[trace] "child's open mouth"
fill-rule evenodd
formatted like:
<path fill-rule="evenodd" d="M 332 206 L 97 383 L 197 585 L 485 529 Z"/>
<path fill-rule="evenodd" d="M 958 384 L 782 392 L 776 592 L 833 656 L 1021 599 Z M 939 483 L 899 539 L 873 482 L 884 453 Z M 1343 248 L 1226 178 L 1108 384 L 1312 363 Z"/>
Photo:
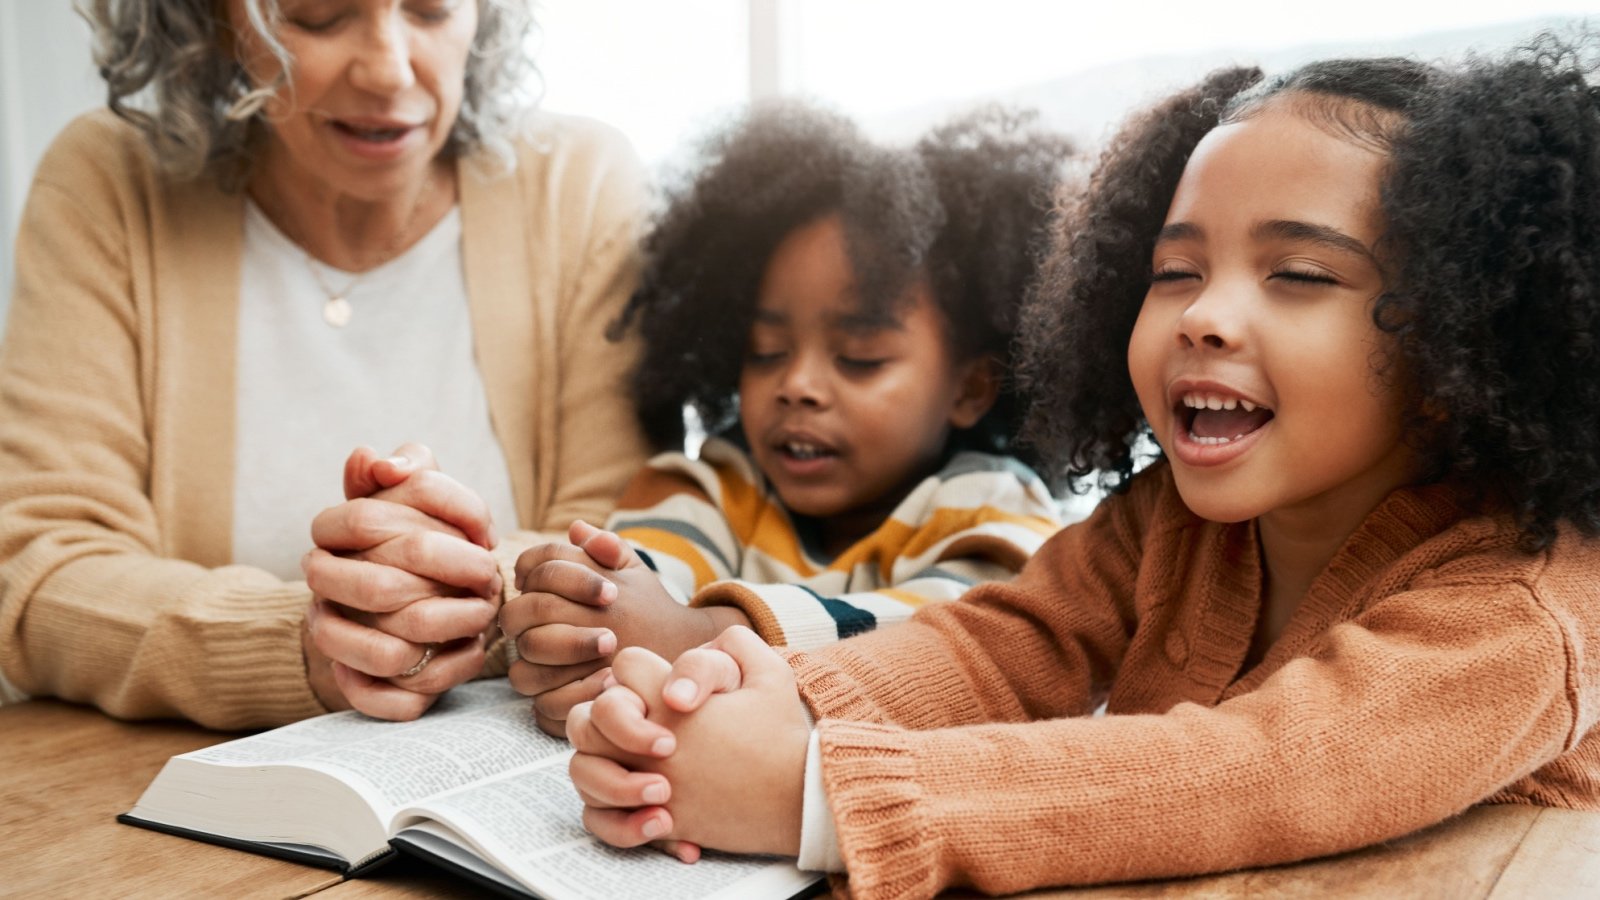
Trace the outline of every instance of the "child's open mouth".
<path fill-rule="evenodd" d="M 785 456 L 794 460 L 804 462 L 838 455 L 835 451 L 822 445 L 801 441 L 788 441 L 779 445 L 779 452 Z"/>
<path fill-rule="evenodd" d="M 1200 392 L 1188 392 L 1181 397 L 1177 413 L 1190 440 L 1197 444 L 1208 446 L 1227 444 L 1239 440 L 1260 428 L 1275 416 L 1272 410 L 1240 398 Z"/>

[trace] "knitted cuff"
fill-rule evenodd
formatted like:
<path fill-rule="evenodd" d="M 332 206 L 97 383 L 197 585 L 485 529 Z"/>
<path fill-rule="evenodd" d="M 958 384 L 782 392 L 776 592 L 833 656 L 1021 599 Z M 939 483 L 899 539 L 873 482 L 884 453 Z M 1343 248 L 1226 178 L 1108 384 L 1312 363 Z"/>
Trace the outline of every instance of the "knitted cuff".
<path fill-rule="evenodd" d="M 249 591 L 236 598 L 225 595 L 212 602 L 217 618 L 201 627 L 203 644 L 215 664 L 196 677 L 205 681 L 194 686 L 197 702 L 188 714 L 202 724 L 227 729 L 281 725 L 328 712 L 311 690 L 304 656 L 302 631 L 309 595 L 301 582 L 286 583 L 281 590 L 268 592 Z M 217 592 L 218 585 L 209 579 L 202 589 Z M 215 571 L 225 579 L 234 566 Z M 237 608 L 241 615 L 228 616 L 227 607 Z"/>
<path fill-rule="evenodd" d="M 798 692 L 810 708 L 815 719 L 831 718 L 862 722 L 882 722 L 883 718 L 876 703 L 864 694 L 854 680 L 829 661 L 823 660 L 803 651 L 794 651 L 785 655 L 796 679 Z"/>
<path fill-rule="evenodd" d="M 936 842 L 926 821 L 916 763 L 905 730 L 885 725 L 827 720 L 818 726 L 823 778 L 849 882 L 850 895 L 861 900 L 934 896 L 940 889 Z"/>
<path fill-rule="evenodd" d="M 757 592 L 746 585 L 736 581 L 719 581 L 706 586 L 692 598 L 689 605 L 698 608 L 713 606 L 731 606 L 740 609 L 751 621 L 753 630 L 768 644 L 775 647 L 787 646 L 783 625 Z"/>

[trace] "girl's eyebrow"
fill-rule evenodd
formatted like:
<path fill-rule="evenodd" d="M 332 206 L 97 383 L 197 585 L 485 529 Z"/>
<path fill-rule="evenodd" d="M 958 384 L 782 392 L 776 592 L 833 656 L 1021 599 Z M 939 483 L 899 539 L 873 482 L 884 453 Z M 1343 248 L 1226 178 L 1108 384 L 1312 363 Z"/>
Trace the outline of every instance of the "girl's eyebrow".
<path fill-rule="evenodd" d="M 1251 229 L 1251 236 L 1258 240 L 1277 239 L 1310 243 L 1376 261 L 1371 250 L 1356 239 L 1332 227 L 1299 221 L 1287 220 L 1273 220 L 1260 223 Z"/>
<path fill-rule="evenodd" d="M 1203 232 L 1198 226 L 1187 222 L 1178 222 L 1164 225 L 1158 234 L 1155 243 L 1159 245 L 1166 242 L 1184 240 L 1198 240 L 1203 238 Z"/>

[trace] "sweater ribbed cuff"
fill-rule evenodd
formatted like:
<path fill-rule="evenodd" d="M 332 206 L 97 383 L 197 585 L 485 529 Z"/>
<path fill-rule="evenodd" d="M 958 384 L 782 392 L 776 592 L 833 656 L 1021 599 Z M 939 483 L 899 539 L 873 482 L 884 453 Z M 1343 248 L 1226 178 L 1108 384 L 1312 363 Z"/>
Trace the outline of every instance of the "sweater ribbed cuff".
<path fill-rule="evenodd" d="M 940 890 L 936 841 L 921 814 L 921 788 L 917 779 L 916 762 L 903 729 L 866 723 L 825 720 L 817 727 L 823 779 L 853 897 L 862 900 L 933 896 Z"/>
<path fill-rule="evenodd" d="M 796 678 L 798 692 L 809 707 L 815 719 L 832 718 L 853 721 L 882 722 L 877 705 L 860 690 L 859 686 L 840 669 L 829 662 L 821 660 L 802 650 L 787 653 L 786 658 Z"/>
<path fill-rule="evenodd" d="M 740 609 L 751 620 L 752 628 L 769 646 L 780 647 L 788 645 L 782 624 L 758 593 L 748 586 L 735 581 L 721 581 L 708 585 L 693 597 L 690 602 L 691 607 L 728 606 Z"/>
<path fill-rule="evenodd" d="M 195 708 L 193 718 L 206 726 L 230 729 L 281 725 L 329 712 L 316 698 L 309 682 L 301 633 L 310 596 L 302 582 L 286 583 L 280 591 L 250 594 L 238 602 L 248 604 L 248 611 L 231 622 L 216 622 L 207 631 L 205 642 L 211 657 L 219 662 L 202 675 L 205 680 L 203 706 Z M 227 568 L 216 571 L 226 577 Z M 214 591 L 214 583 L 204 587 Z"/>

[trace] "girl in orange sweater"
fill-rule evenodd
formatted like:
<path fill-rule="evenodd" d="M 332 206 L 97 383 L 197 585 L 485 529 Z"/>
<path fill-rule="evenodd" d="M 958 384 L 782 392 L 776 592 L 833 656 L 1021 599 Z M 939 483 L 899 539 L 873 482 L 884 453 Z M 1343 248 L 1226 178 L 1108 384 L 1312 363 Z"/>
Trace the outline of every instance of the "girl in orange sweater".
<path fill-rule="evenodd" d="M 1600 95 L 1575 51 L 1548 41 L 1507 61 L 1446 70 L 1397 59 L 1320 62 L 1263 85 L 1254 71 L 1222 71 L 1135 121 L 1109 147 L 1083 201 L 1068 211 L 1027 321 L 1034 382 L 1053 397 L 1035 410 L 1032 434 L 1077 478 L 1099 473 L 1120 491 L 1047 544 L 1013 583 L 985 585 L 897 626 L 785 659 L 739 628 L 669 664 L 641 650 L 618 654 L 610 688 L 568 720 L 589 828 L 618 846 L 659 840 L 687 860 L 702 847 L 801 856 L 801 865 L 845 872 L 855 897 L 929 896 L 953 884 L 1004 893 L 1045 885 L 1178 876 L 1301 860 L 1395 838 L 1485 802 L 1600 807 L 1600 376 Z M 1144 437 L 1160 454 L 1135 475 Z"/>

